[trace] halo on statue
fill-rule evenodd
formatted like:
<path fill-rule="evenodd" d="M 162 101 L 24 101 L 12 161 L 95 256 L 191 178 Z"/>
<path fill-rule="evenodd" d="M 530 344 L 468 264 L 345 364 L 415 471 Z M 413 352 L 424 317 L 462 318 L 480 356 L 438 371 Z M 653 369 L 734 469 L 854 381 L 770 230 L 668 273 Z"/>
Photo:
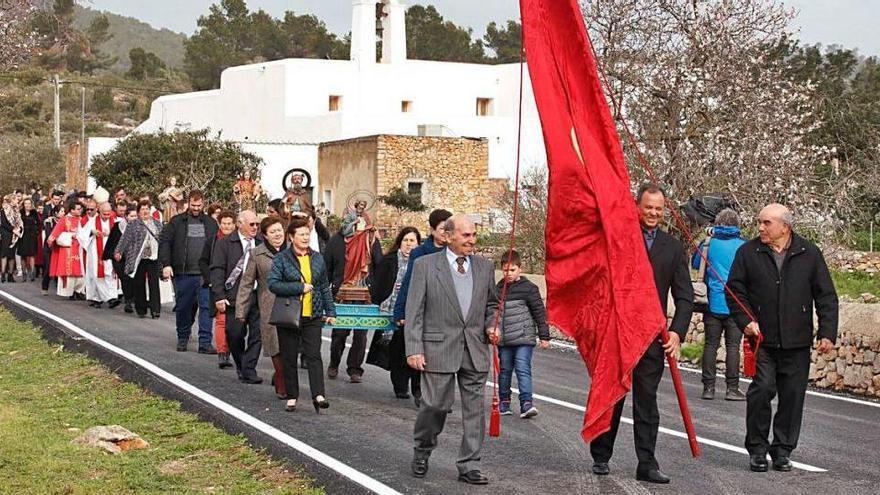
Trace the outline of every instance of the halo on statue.
<path fill-rule="evenodd" d="M 347 208 L 352 211 L 355 210 L 355 202 L 362 200 L 366 203 L 365 211 L 371 211 L 375 205 L 375 195 L 371 192 L 367 190 L 356 190 L 349 195 L 346 201 Z"/>
<path fill-rule="evenodd" d="M 285 192 L 292 188 L 292 182 L 293 176 L 298 174 L 303 176 L 303 183 L 302 185 L 303 189 L 310 189 L 312 180 L 310 173 L 306 170 L 301 168 L 293 168 L 286 173 L 283 178 L 282 185 Z"/>

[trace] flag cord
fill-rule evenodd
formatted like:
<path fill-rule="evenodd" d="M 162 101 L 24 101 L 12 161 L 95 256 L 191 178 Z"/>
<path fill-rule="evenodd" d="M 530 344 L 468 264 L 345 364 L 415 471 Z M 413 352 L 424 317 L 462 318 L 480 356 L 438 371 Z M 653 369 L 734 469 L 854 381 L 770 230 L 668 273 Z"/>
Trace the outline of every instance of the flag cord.
<path fill-rule="evenodd" d="M 647 172 L 652 182 L 659 185 L 660 183 L 654 169 L 642 152 L 635 137 L 622 113 L 622 103 L 617 100 L 608 81 L 604 68 L 604 59 L 600 60 L 592 42 L 588 38 L 588 44 L 593 55 L 603 85 L 608 96 L 611 100 L 614 108 L 620 109 L 620 121 L 630 143 L 635 151 L 643 169 Z M 717 280 L 722 281 L 724 289 L 732 298 L 738 307 L 753 321 L 758 321 L 752 312 L 728 286 L 727 282 L 723 279 L 708 258 L 707 254 L 700 250 L 693 234 L 679 214 L 676 208 L 667 207 L 679 228 L 686 236 L 690 247 L 698 253 L 707 268 Z"/>
<path fill-rule="evenodd" d="M 516 150 L 516 163 L 514 183 L 513 208 L 510 235 L 509 249 L 506 262 L 509 267 L 512 257 L 512 253 L 516 246 L 516 228 L 518 220 L 519 207 L 521 148 L 523 109 L 524 65 L 524 39 L 521 29 L 521 47 L 519 55 L 519 64 L 520 68 L 519 79 L 518 112 Z M 500 436 L 500 413 L 499 409 L 500 401 L 498 385 L 500 372 L 500 366 L 498 344 L 500 340 L 501 320 L 503 313 L 509 285 L 509 281 L 503 271 L 505 265 L 502 265 L 503 284 L 494 318 L 494 328 L 499 329 L 499 341 L 493 345 L 493 369 L 494 373 L 492 411 L 490 422 L 490 436 Z"/>

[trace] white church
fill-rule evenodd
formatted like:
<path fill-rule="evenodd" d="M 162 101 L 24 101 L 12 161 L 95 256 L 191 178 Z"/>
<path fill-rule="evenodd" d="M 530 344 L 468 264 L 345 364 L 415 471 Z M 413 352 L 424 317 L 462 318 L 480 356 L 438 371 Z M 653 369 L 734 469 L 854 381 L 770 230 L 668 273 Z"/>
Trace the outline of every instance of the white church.
<path fill-rule="evenodd" d="M 283 194 L 282 177 L 293 168 L 305 168 L 317 179 L 318 147 L 321 143 L 381 134 L 486 138 L 489 146 L 489 176 L 496 178 L 513 177 L 515 168 L 520 78 L 520 64 L 488 65 L 409 60 L 406 55 L 405 6 L 398 0 L 352 0 L 351 60 L 289 59 L 232 67 L 222 71 L 220 89 L 164 96 L 153 101 L 149 117 L 134 132 L 150 133 L 208 129 L 260 156 L 265 164 L 261 172 L 262 186 L 272 198 Z M 527 71 L 524 76 L 522 150 L 523 167 L 546 163 L 540 125 Z M 90 156 L 111 148 L 116 140 L 91 139 Z M 320 200 L 320 184 L 315 184 L 316 202 Z M 382 39 L 381 55 L 377 54 L 377 40 Z"/>

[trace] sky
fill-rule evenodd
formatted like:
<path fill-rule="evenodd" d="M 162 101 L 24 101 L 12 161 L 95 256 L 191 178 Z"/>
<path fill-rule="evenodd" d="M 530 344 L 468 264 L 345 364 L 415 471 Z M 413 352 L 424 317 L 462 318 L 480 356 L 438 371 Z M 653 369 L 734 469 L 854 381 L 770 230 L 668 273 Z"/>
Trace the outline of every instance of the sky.
<path fill-rule="evenodd" d="M 799 32 L 798 38 L 809 44 L 838 45 L 848 48 L 857 48 L 862 55 L 880 55 L 880 0 L 784 0 L 785 5 L 795 8 L 799 12 L 791 27 Z M 79 0 L 83 5 L 137 18 L 154 26 L 189 34 L 195 31 L 198 17 L 208 12 L 209 5 L 220 0 Z M 482 36 L 486 25 L 492 21 L 503 23 L 507 20 L 518 18 L 518 0 L 403 0 L 404 5 L 433 4 L 448 19 L 460 25 L 472 27 L 476 36 Z M 305 13 L 314 14 L 325 21 L 331 31 L 341 35 L 350 31 L 352 0 L 248 0 L 251 10 L 263 9 L 277 17 L 288 9 L 300 14 Z"/>

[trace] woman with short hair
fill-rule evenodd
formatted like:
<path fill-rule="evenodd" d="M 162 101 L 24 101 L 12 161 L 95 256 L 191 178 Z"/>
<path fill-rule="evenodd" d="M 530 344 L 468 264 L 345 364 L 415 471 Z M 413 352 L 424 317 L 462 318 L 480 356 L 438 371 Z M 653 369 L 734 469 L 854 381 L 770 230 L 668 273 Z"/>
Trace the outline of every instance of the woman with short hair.
<path fill-rule="evenodd" d="M 287 237 L 291 247 L 276 255 L 267 283 L 269 290 L 279 298 L 298 298 L 302 301 L 299 327 L 280 326 L 276 328 L 283 365 L 287 397 L 286 411 L 296 410 L 299 391 L 296 361 L 302 346 L 307 362 L 311 395 L 316 413 L 330 406 L 326 398 L 322 371 L 323 367 L 320 349 L 321 343 L 321 332 L 325 319 L 331 326 L 335 321 L 336 313 L 325 263 L 321 254 L 309 247 L 311 232 L 308 218 L 292 217 L 287 229 Z"/>
<path fill-rule="evenodd" d="M 235 318 L 243 321 L 249 312 L 252 299 L 250 295 L 256 283 L 260 318 L 260 329 L 263 354 L 272 360 L 274 371 L 272 382 L 277 396 L 281 399 L 287 399 L 283 369 L 283 362 L 280 352 L 277 331 L 269 322 L 276 296 L 269 290 L 268 279 L 274 260 L 278 253 L 288 248 L 285 231 L 284 221 L 281 217 L 273 215 L 263 219 L 259 226 L 264 242 L 252 250 L 247 264 L 242 275 L 236 301 L 240 301 L 235 308 Z"/>

